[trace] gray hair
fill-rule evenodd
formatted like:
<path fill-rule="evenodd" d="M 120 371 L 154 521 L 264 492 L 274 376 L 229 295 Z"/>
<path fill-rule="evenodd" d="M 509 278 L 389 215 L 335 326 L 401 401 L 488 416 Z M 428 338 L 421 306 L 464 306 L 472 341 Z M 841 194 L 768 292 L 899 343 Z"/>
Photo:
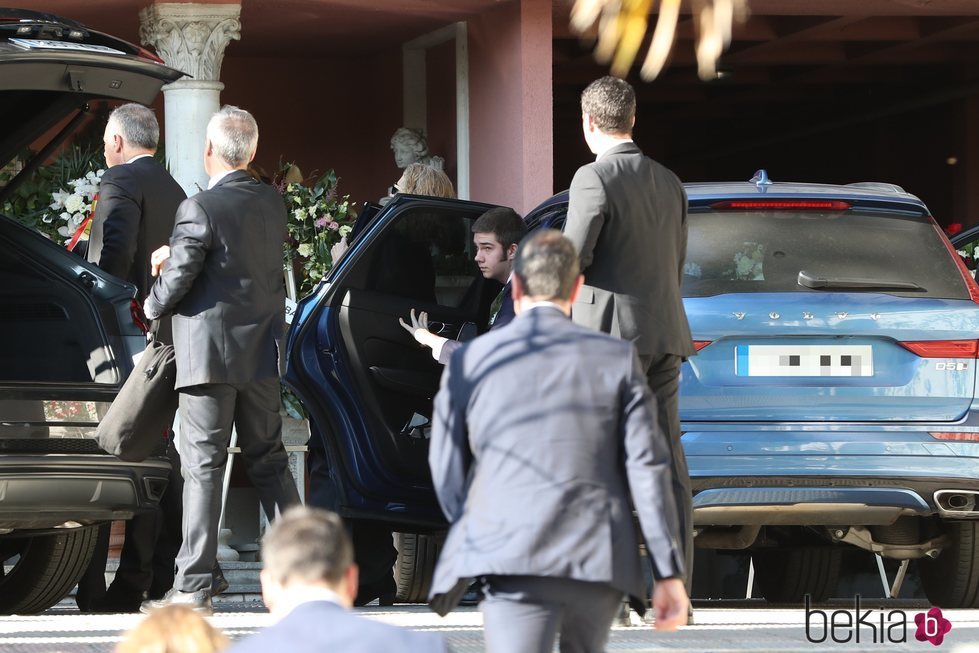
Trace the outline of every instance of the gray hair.
<path fill-rule="evenodd" d="M 397 129 L 391 139 L 391 147 L 393 148 L 397 145 L 402 145 L 415 151 L 419 159 L 427 155 L 428 151 L 427 144 L 424 136 L 421 130 L 403 127 Z"/>
<path fill-rule="evenodd" d="M 624 80 L 610 76 L 605 76 L 589 84 L 581 95 L 581 113 L 591 116 L 599 130 L 608 134 L 631 134 L 636 111 L 636 98 L 634 90 L 630 84 Z"/>
<path fill-rule="evenodd" d="M 525 294 L 529 297 L 542 300 L 569 300 L 579 273 L 579 262 L 577 253 L 572 243 L 559 230 L 547 229 L 536 232 L 524 240 L 519 247 L 514 260 L 513 273 L 519 278 Z"/>
<path fill-rule="evenodd" d="M 159 124 L 152 109 L 137 103 L 129 103 L 120 106 L 113 110 L 109 117 L 110 121 L 115 121 L 124 140 L 128 144 L 142 149 L 157 150 L 159 139 Z"/>
<path fill-rule="evenodd" d="M 331 585 L 339 583 L 347 570 L 353 563 L 353 546 L 340 517 L 335 513 L 320 509 L 303 506 L 297 506 L 289 509 L 271 524 L 262 538 L 261 550 L 264 569 L 273 581 L 282 585 L 294 580 L 309 583 L 326 582 Z"/>
<path fill-rule="evenodd" d="M 243 167 L 249 162 L 257 147 L 259 133 L 257 123 L 252 115 L 247 111 L 231 105 L 224 105 L 209 121 L 206 131 L 207 137 L 214 147 L 217 155 L 229 165 L 235 167 Z"/>

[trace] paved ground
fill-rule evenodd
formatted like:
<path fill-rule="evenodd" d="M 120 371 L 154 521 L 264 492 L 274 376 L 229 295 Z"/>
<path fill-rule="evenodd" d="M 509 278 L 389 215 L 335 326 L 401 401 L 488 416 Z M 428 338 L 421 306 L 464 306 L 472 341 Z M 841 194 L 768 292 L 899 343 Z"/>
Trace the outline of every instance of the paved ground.
<path fill-rule="evenodd" d="M 810 643 L 806 637 L 806 612 L 798 607 L 778 610 L 762 608 L 763 603 L 713 604 L 709 607 L 696 606 L 696 624 L 671 634 L 656 634 L 648 624 L 614 627 L 607 650 L 632 652 L 662 650 L 702 653 L 751 652 L 790 653 L 796 651 L 824 650 L 844 652 L 863 651 L 936 651 L 940 653 L 979 653 L 979 611 L 949 611 L 943 615 L 951 621 L 952 627 L 941 646 L 915 640 L 914 615 L 922 611 L 920 603 L 895 601 L 862 606 L 861 612 L 870 611 L 864 623 L 875 623 L 874 631 L 865 625 L 860 630 L 860 644 L 856 643 L 852 628 L 837 627 L 837 639 L 851 638 L 848 643 L 835 643 L 828 637 L 824 643 Z M 22 617 L 0 617 L 0 653 L 109 653 L 123 632 L 137 623 L 140 615 L 81 615 L 67 602 L 38 616 Z M 457 653 L 482 651 L 481 616 L 476 608 L 462 608 L 442 620 L 422 605 L 389 608 L 369 607 L 360 611 L 369 618 L 416 629 L 444 633 Z M 210 621 L 233 638 L 243 637 L 271 621 L 254 595 L 223 597 Z M 891 640 L 905 638 L 905 642 L 882 641 L 879 625 L 882 618 L 886 626 L 908 620 L 909 628 L 890 628 Z M 810 617 L 810 637 L 820 639 L 825 633 L 820 616 L 814 612 Z M 841 604 L 833 607 L 842 611 L 836 618 L 838 624 L 845 625 L 847 611 L 854 620 L 852 607 Z M 827 609 L 827 619 L 833 618 Z"/>

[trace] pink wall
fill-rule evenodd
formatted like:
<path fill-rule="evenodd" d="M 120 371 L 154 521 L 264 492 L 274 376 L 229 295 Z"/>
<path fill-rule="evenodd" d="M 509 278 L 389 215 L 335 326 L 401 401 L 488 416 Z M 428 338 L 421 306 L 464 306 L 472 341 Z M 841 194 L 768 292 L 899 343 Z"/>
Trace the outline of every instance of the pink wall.
<path fill-rule="evenodd" d="M 551 41 L 551 21 L 552 5 L 550 0 L 520 0 L 486 12 L 469 21 L 470 71 L 471 199 L 511 206 L 524 214 L 553 193 Z"/>
<path fill-rule="evenodd" d="M 400 176 L 390 149 L 390 137 L 401 124 L 401 57 L 399 47 L 365 57 L 335 57 L 309 60 L 226 56 L 220 76 L 225 88 L 221 95 L 221 103 L 234 104 L 253 112 L 259 125 L 260 139 L 256 162 L 269 173 L 276 172 L 280 160 L 295 162 L 307 176 L 333 168 L 340 178 L 339 191 L 358 203 L 377 200 Z"/>

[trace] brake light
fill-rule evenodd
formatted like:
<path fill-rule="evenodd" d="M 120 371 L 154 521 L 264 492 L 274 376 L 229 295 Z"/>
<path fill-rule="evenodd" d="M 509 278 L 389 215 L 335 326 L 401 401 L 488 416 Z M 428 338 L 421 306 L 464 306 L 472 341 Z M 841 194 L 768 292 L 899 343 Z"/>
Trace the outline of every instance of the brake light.
<path fill-rule="evenodd" d="M 141 306 L 134 298 L 130 304 L 132 322 L 139 328 L 144 335 L 148 333 L 149 329 L 146 323 L 146 319 Z"/>
<path fill-rule="evenodd" d="M 902 347 L 923 358 L 976 358 L 979 350 L 979 340 L 940 340 L 938 341 L 921 341 L 899 342 Z"/>
<path fill-rule="evenodd" d="M 979 433 L 973 432 L 930 432 L 929 434 L 936 439 L 948 441 L 962 441 L 979 442 Z"/>
<path fill-rule="evenodd" d="M 712 343 L 712 341 L 693 341 L 694 348 L 697 353 Z"/>
<path fill-rule="evenodd" d="M 851 208 L 851 204 L 836 200 L 728 200 L 711 204 L 711 208 L 717 210 L 821 210 L 839 211 Z"/>
<path fill-rule="evenodd" d="M 929 216 L 933 226 L 943 243 L 955 262 L 966 285 L 972 302 L 979 304 L 979 287 L 974 276 L 968 269 L 965 263 L 941 228 L 932 216 Z"/>

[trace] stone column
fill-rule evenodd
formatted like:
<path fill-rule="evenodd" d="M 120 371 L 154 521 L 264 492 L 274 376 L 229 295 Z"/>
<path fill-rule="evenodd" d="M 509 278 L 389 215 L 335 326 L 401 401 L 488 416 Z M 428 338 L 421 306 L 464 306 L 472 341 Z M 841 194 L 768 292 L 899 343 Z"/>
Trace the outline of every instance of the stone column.
<path fill-rule="evenodd" d="M 189 196 L 207 187 L 208 178 L 203 166 L 203 152 L 207 121 L 220 107 L 219 95 L 224 86 L 219 80 L 224 51 L 232 39 L 240 39 L 240 4 L 191 4 L 159 3 L 150 5 L 140 11 L 140 36 L 143 44 L 153 47 L 167 65 L 189 76 L 163 87 L 165 102 L 165 150 L 167 163 L 171 173 Z"/>

